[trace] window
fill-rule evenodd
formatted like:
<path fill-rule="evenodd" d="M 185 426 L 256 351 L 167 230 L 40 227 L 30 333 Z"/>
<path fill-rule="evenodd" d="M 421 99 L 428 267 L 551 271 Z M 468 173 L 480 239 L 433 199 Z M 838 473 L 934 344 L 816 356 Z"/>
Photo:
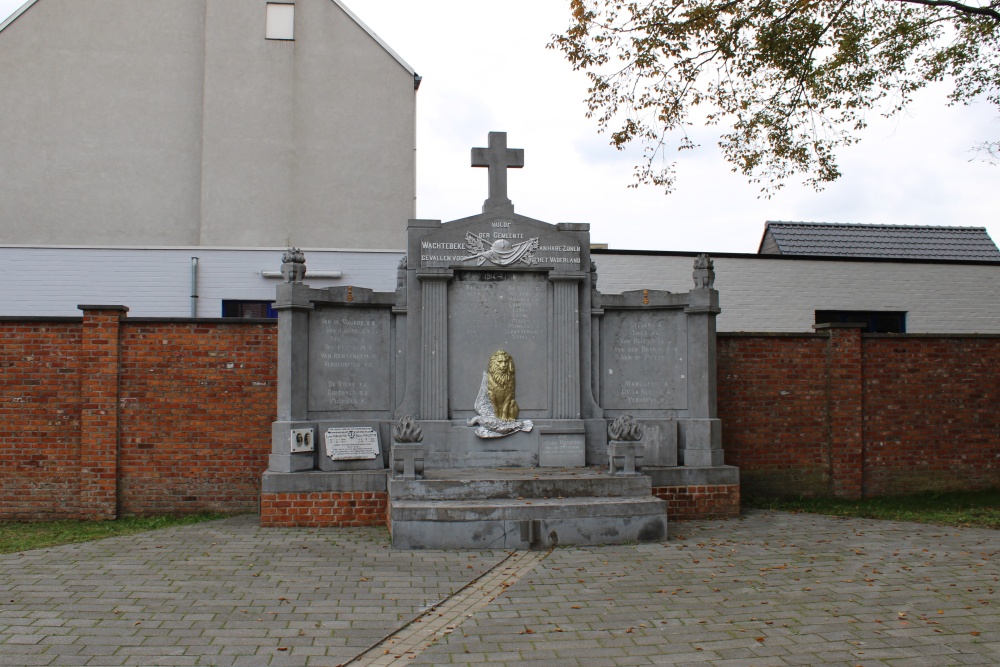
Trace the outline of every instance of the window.
<path fill-rule="evenodd" d="M 850 323 L 867 325 L 863 333 L 906 333 L 905 325 L 906 313 L 898 311 L 837 311 L 833 310 L 825 311 L 816 310 L 815 315 L 815 324 L 838 323 Z"/>
<path fill-rule="evenodd" d="M 266 16 L 265 35 L 266 39 L 279 40 L 294 40 L 294 12 L 295 6 L 292 4 L 266 3 Z"/>
<path fill-rule="evenodd" d="M 244 318 L 277 319 L 277 313 L 273 310 L 271 301 L 244 300 L 222 300 L 222 318 Z"/>

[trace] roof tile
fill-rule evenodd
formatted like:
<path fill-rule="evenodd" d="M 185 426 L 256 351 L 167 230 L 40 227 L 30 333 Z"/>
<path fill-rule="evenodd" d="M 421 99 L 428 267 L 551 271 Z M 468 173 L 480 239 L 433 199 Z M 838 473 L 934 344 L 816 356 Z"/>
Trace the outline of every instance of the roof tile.
<path fill-rule="evenodd" d="M 902 225 L 864 225 L 858 224 L 767 221 L 759 252 L 760 253 L 769 234 L 777 249 L 777 254 L 853 257 L 1000 261 L 1000 251 L 983 227 L 914 226 Z"/>

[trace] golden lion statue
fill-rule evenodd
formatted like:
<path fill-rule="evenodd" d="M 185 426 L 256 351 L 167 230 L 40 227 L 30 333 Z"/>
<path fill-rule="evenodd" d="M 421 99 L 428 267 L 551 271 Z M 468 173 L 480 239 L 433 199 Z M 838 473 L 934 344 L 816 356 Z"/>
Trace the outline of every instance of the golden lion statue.
<path fill-rule="evenodd" d="M 488 395 L 496 416 L 503 420 L 512 421 L 517 419 L 519 412 L 519 408 L 515 399 L 515 372 L 513 359 L 506 351 L 500 350 L 491 355 L 488 365 Z"/>

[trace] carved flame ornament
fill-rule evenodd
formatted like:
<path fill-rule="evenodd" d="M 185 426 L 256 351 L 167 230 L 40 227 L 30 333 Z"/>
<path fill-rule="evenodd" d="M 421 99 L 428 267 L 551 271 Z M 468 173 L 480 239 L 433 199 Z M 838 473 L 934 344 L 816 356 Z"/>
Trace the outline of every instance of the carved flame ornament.
<path fill-rule="evenodd" d="M 422 430 L 418 422 L 411 416 L 407 415 L 402 417 L 393 427 L 393 438 L 396 442 L 405 443 L 420 443 L 423 439 Z"/>
<path fill-rule="evenodd" d="M 694 269 L 693 274 L 694 284 L 696 289 L 714 289 L 715 272 L 714 271 L 714 262 L 708 255 L 703 253 L 695 259 L 693 267 Z"/>
<path fill-rule="evenodd" d="M 305 265 L 306 261 L 304 253 L 300 249 L 293 247 L 289 247 L 284 252 L 282 256 L 282 263 L 281 272 L 285 283 L 302 282 L 306 273 L 306 269 Z"/>
<path fill-rule="evenodd" d="M 476 435 L 482 438 L 492 438 L 505 436 L 521 431 L 530 432 L 534 423 L 530 420 L 518 421 L 519 409 L 515 397 L 515 371 L 513 358 L 505 351 L 499 350 L 490 357 L 487 370 L 483 374 L 480 390 L 475 403 L 475 408 L 478 416 L 467 421 L 469 426 L 479 425 Z"/>
<path fill-rule="evenodd" d="M 608 429 L 609 436 L 611 440 L 630 442 L 640 440 L 642 436 L 642 427 L 630 414 L 623 414 L 616 418 Z"/>

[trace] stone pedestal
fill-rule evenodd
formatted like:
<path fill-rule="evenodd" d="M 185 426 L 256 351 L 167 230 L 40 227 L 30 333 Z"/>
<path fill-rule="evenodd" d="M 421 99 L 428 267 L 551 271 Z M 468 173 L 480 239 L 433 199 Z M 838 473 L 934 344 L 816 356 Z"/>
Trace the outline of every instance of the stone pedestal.
<path fill-rule="evenodd" d="M 635 476 L 641 472 L 643 457 L 643 446 L 641 441 L 625 441 L 611 440 L 608 447 L 609 469 L 610 474 L 617 476 Z"/>
<path fill-rule="evenodd" d="M 391 455 L 393 478 L 398 480 L 411 481 L 423 478 L 425 462 L 425 447 L 420 443 L 403 443 L 395 442 L 392 448 Z"/>

